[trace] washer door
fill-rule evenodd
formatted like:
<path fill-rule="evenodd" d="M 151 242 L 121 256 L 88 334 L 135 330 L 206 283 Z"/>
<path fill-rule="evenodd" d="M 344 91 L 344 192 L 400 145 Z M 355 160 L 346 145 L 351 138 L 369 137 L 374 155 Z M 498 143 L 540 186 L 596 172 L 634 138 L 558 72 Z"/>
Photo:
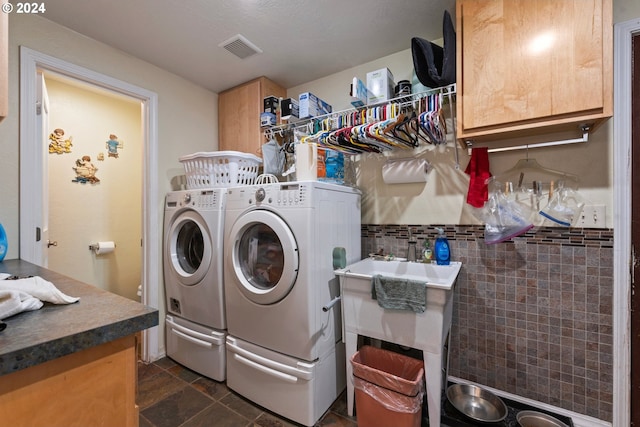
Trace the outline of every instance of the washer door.
<path fill-rule="evenodd" d="M 294 285 L 297 277 L 299 260 L 297 243 L 293 234 L 288 226 L 280 217 L 269 211 L 263 210 L 255 210 L 240 216 L 231 229 L 230 235 L 233 245 L 231 254 L 233 270 L 236 277 L 239 290 L 249 299 L 257 304 L 266 305 L 272 304 L 281 300 L 290 292 Z"/>
<path fill-rule="evenodd" d="M 210 233 L 200 214 L 191 210 L 186 210 L 177 216 L 172 223 L 168 233 L 167 249 L 169 256 L 170 269 L 179 276 L 181 285 L 194 285 L 200 282 L 207 273 L 211 264 L 212 248 Z"/>

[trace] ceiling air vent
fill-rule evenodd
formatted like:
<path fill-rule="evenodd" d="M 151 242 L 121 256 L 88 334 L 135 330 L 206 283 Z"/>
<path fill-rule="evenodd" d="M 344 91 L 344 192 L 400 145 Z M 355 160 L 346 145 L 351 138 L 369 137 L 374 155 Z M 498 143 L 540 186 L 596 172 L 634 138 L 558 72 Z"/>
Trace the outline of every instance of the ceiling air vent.
<path fill-rule="evenodd" d="M 231 53 L 242 59 L 244 59 L 248 57 L 258 53 L 262 53 L 262 50 L 255 45 L 243 36 L 238 34 L 223 42 L 217 46 L 222 47 Z"/>

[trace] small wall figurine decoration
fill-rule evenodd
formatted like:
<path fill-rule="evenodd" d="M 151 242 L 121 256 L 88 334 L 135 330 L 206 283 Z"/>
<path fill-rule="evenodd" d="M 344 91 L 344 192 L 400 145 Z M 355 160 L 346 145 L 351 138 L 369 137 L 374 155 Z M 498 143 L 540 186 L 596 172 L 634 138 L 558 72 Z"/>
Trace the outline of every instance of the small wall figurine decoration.
<path fill-rule="evenodd" d="M 117 136 L 113 134 L 109 134 L 109 139 L 106 143 L 106 146 L 108 150 L 108 157 L 113 157 L 117 159 L 119 156 L 118 150 L 119 148 L 123 148 L 123 144 L 122 142 L 118 140 Z"/>
<path fill-rule="evenodd" d="M 65 133 L 63 129 L 57 127 L 49 136 L 49 153 L 54 153 L 58 154 L 69 153 L 71 152 L 72 141 L 72 137 L 65 139 L 64 136 Z"/>
<path fill-rule="evenodd" d="M 104 161 L 104 154 L 105 153 L 101 152 L 99 154 L 98 152 L 97 159 L 99 161 Z"/>
<path fill-rule="evenodd" d="M 98 169 L 92 164 L 90 156 L 86 155 L 79 159 L 76 160 L 76 166 L 72 168 L 75 170 L 77 177 L 71 181 L 74 182 L 83 183 L 83 184 L 88 182 L 94 184 L 101 181 L 94 175 Z"/>

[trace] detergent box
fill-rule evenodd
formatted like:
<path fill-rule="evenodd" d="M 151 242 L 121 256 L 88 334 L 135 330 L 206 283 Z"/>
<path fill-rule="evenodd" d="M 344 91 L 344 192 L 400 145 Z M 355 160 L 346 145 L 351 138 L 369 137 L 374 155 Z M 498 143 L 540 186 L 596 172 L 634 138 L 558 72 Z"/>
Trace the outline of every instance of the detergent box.
<path fill-rule="evenodd" d="M 306 92 L 299 95 L 299 119 L 318 116 L 330 113 L 332 112 L 332 106 L 327 103 L 310 92 Z"/>

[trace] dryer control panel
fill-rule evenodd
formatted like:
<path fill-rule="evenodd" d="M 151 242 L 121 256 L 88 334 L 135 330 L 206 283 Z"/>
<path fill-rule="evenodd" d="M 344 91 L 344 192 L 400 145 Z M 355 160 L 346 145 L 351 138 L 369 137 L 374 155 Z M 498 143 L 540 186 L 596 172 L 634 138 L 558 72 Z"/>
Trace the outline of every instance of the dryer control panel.
<path fill-rule="evenodd" d="M 258 186 L 239 187 L 230 189 L 227 198 L 227 207 L 230 209 L 242 209 L 254 206 L 293 207 L 309 207 L 310 203 L 306 196 L 307 192 L 307 188 L 304 184 L 296 183 L 281 183 Z"/>
<path fill-rule="evenodd" d="M 189 207 L 197 209 L 209 209 L 224 208 L 221 205 L 223 199 L 221 196 L 221 191 L 225 191 L 227 190 L 214 189 L 209 190 L 193 190 L 175 191 L 167 194 L 165 202 L 165 208 L 168 209 Z"/>
<path fill-rule="evenodd" d="M 332 200 L 330 194 L 337 193 L 347 193 L 360 194 L 359 190 L 341 185 L 316 181 L 298 181 L 300 182 L 276 183 L 228 188 L 226 199 L 227 210 L 241 210 L 259 206 L 278 208 L 309 208 L 316 207 L 320 201 L 328 198 Z"/>

